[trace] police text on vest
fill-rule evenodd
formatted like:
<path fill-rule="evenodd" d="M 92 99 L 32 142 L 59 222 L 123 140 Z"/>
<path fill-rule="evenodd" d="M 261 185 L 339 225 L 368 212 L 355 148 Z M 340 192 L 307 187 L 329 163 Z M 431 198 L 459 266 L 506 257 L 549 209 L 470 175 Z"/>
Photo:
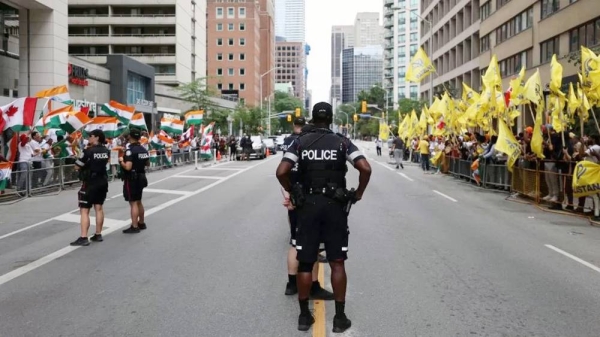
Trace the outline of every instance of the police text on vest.
<path fill-rule="evenodd" d="M 301 156 L 304 161 L 304 159 L 313 160 L 329 160 L 333 161 L 337 160 L 337 150 L 303 150 Z"/>
<path fill-rule="evenodd" d="M 94 159 L 109 159 L 109 157 L 107 153 L 94 153 L 93 156 Z"/>

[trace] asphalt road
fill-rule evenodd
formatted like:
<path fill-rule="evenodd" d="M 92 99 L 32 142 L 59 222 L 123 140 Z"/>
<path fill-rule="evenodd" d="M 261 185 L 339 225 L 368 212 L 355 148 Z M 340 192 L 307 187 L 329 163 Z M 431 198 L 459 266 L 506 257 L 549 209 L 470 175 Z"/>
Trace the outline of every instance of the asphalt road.
<path fill-rule="evenodd" d="M 33 198 L 8 206 L 0 206 L 0 336 L 181 336 L 232 337 L 310 336 L 332 336 L 333 302 L 317 312 L 319 324 L 309 333 L 297 332 L 297 299 L 283 295 L 286 279 L 285 255 L 289 230 L 274 173 L 280 154 L 266 160 L 224 164 L 197 170 L 187 167 L 150 174 L 150 190 L 145 193 L 148 230 L 136 235 L 124 235 L 119 230 L 128 226 L 128 209 L 118 183 L 111 185 L 106 206 L 106 241 L 75 249 L 67 245 L 78 236 L 76 191 L 65 191 L 55 196 Z M 360 143 L 373 165 L 372 181 L 362 201 L 353 207 L 350 219 L 351 233 L 348 272 L 347 314 L 353 321 L 353 328 L 341 336 L 389 337 L 414 336 L 599 336 L 600 323 L 595 315 L 600 303 L 600 229 L 588 226 L 584 219 L 543 212 L 529 205 L 505 201 L 506 194 L 484 191 L 447 176 L 424 174 L 416 165 L 397 172 L 384 157 L 376 157 L 372 143 Z M 357 173 L 350 172 L 349 185 L 356 186 Z M 326 279 L 330 268 L 324 267 Z"/>

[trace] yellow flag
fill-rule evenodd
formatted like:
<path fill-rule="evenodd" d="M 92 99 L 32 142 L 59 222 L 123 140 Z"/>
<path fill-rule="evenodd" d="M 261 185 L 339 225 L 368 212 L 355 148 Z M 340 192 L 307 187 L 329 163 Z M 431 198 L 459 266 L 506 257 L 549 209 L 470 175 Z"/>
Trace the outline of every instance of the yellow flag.
<path fill-rule="evenodd" d="M 560 92 L 562 84 L 563 70 L 563 69 L 562 65 L 557 61 L 557 57 L 555 53 L 552 58 L 551 65 L 551 71 L 550 90 L 553 92 Z"/>
<path fill-rule="evenodd" d="M 587 91 L 594 89 L 600 85 L 600 59 L 594 52 L 583 46 L 581 48 L 581 53 L 582 61 L 581 59 L 582 73 L 582 85 L 583 89 Z"/>
<path fill-rule="evenodd" d="M 462 82 L 463 88 L 462 99 L 467 105 L 468 106 L 472 105 L 479 101 L 480 97 L 479 93 L 476 92 L 464 82 Z"/>
<path fill-rule="evenodd" d="M 411 60 L 406 73 L 405 79 L 410 82 L 415 82 L 419 83 L 426 77 L 432 73 L 436 71 L 430 60 L 428 56 L 422 48 L 420 48 Z"/>
<path fill-rule="evenodd" d="M 574 171 L 572 184 L 574 197 L 576 198 L 588 196 L 600 193 L 600 165 L 589 161 L 584 160 L 577 163 Z"/>
<path fill-rule="evenodd" d="M 488 67 L 485 73 L 482 78 L 485 86 L 490 87 L 500 87 L 502 86 L 500 70 L 498 64 L 497 56 L 493 55 Z"/>
<path fill-rule="evenodd" d="M 379 138 L 383 141 L 387 141 L 389 138 L 389 134 L 390 130 L 388 125 L 384 122 L 381 122 L 379 128 Z"/>
<path fill-rule="evenodd" d="M 418 127 L 419 120 L 414 109 L 413 109 L 410 116 L 410 124 L 409 137 L 412 137 L 419 136 Z"/>
<path fill-rule="evenodd" d="M 542 130 L 543 120 L 543 108 L 540 104 L 536 110 L 535 122 L 533 130 L 533 134 L 531 140 L 531 147 L 532 151 L 538 158 L 543 159 L 546 157 L 543 154 L 543 134 Z"/>
<path fill-rule="evenodd" d="M 513 166 L 518 159 L 521 153 L 521 150 L 519 144 L 511 131 L 503 120 L 499 119 L 498 121 L 499 125 L 499 133 L 496 145 L 495 146 L 495 150 L 499 151 L 508 155 L 507 168 L 511 173 L 513 169 Z"/>
<path fill-rule="evenodd" d="M 525 85 L 523 94 L 525 99 L 532 103 L 537 105 L 542 104 L 544 99 L 543 94 L 539 69 L 537 69 L 535 73 L 528 79 Z"/>
<path fill-rule="evenodd" d="M 523 66 L 517 77 L 510 81 L 510 87 L 511 89 L 510 98 L 512 105 L 520 105 L 524 103 L 523 101 L 524 97 L 523 97 L 525 82 L 525 67 Z"/>

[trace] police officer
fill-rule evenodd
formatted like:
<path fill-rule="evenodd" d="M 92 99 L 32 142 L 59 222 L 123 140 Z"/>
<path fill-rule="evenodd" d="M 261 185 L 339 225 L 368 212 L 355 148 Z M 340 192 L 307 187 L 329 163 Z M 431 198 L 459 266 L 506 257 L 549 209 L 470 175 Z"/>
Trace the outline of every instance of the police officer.
<path fill-rule="evenodd" d="M 75 163 L 75 169 L 80 171 L 80 179 L 82 182 L 82 186 L 78 194 L 81 222 L 81 236 L 69 245 L 74 246 L 88 246 L 90 243 L 87 236 L 90 225 L 90 209 L 94 206 L 96 217 L 96 222 L 95 233 L 90 239 L 97 242 L 104 241 L 101 234 L 104 220 L 103 204 L 106 198 L 108 190 L 108 184 L 107 167 L 110 156 L 110 152 L 105 146 L 106 140 L 103 132 L 97 129 L 92 131 L 89 135 L 89 142 L 90 146 L 81 153 L 80 157 Z"/>
<path fill-rule="evenodd" d="M 347 281 L 344 263 L 347 258 L 349 232 L 347 223 L 349 204 L 361 199 L 370 179 L 371 167 L 355 145 L 342 135 L 333 133 L 329 128 L 333 118 L 332 107 L 329 103 L 321 102 L 312 107 L 313 124 L 303 127 L 301 136 L 289 147 L 277 169 L 276 175 L 283 188 L 291 194 L 293 203 L 297 210 L 298 220 L 296 238 L 297 259 L 299 263 L 297 279 L 300 310 L 298 329 L 306 332 L 315 321 L 309 310 L 308 298 L 311 285 L 311 271 L 317 258 L 320 242 L 325 242 L 326 253 L 332 271 L 331 280 L 334 292 L 336 313 L 333 320 L 333 333 L 345 332 L 352 324 L 345 314 L 345 298 Z M 355 193 L 347 193 L 345 176 L 347 171 L 346 161 L 350 162 L 359 172 L 359 183 Z M 292 185 L 290 173 L 297 162 L 300 174 L 300 184 Z"/>
<path fill-rule="evenodd" d="M 289 193 L 284 190 L 284 206 L 288 208 L 288 218 L 290 225 L 290 248 L 288 252 L 287 264 L 288 268 L 288 282 L 286 286 L 285 295 L 294 295 L 298 292 L 297 283 L 298 259 L 297 261 L 296 242 L 297 216 L 296 211 L 290 203 Z M 319 266 L 315 263 L 312 270 L 312 284 L 310 292 L 310 296 L 315 299 L 328 300 L 333 300 L 334 298 L 332 293 L 322 288 L 318 280 L 318 270 Z M 282 148 L 284 155 L 287 149 L 298 137 L 301 132 L 302 127 L 306 125 L 306 119 L 303 117 L 299 117 L 294 120 L 294 133 L 284 139 Z M 296 163 L 292 169 L 290 176 L 290 180 L 292 184 L 299 182 L 298 164 Z"/>
<path fill-rule="evenodd" d="M 139 142 L 141 135 L 141 131 L 135 127 L 129 130 L 129 146 L 123 157 L 119 158 L 120 165 L 123 170 L 123 193 L 125 200 L 129 202 L 130 206 L 132 223 L 130 227 L 122 231 L 127 234 L 139 233 L 142 230 L 147 228 L 144 219 L 144 207 L 142 203 L 142 196 L 143 190 L 148 184 L 144 169 L 150 165 L 148 152 Z"/>

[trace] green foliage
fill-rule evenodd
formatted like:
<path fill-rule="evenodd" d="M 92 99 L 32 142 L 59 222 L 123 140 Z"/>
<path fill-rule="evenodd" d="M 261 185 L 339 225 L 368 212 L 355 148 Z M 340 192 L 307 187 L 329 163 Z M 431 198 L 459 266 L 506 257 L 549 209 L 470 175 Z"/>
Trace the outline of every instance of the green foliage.
<path fill-rule="evenodd" d="M 199 78 L 187 84 L 182 84 L 174 88 L 178 93 L 181 99 L 191 103 L 194 105 L 192 109 L 196 110 L 203 109 L 206 111 L 211 108 L 216 108 L 215 104 L 211 100 L 211 98 L 216 97 L 217 93 L 215 89 L 207 85 L 207 78 Z"/>
<path fill-rule="evenodd" d="M 424 105 L 429 104 L 425 101 L 414 100 L 406 98 L 402 98 L 398 103 L 398 110 L 401 114 L 403 116 L 408 113 L 409 113 L 414 109 L 417 113 L 418 116 L 420 116 L 420 113 Z"/>
<path fill-rule="evenodd" d="M 275 91 L 275 95 L 274 104 L 272 108 L 272 111 L 280 112 L 285 111 L 293 111 L 298 107 L 303 110 L 303 103 L 300 99 L 281 91 Z M 304 116 L 304 111 L 303 114 Z"/>
<path fill-rule="evenodd" d="M 368 91 L 364 91 L 359 92 L 358 97 L 359 102 L 366 100 L 368 104 L 376 104 L 381 109 L 385 109 L 386 105 L 385 99 L 386 93 L 385 89 L 378 84 L 372 87 Z M 390 101 L 390 106 L 392 105 Z"/>

